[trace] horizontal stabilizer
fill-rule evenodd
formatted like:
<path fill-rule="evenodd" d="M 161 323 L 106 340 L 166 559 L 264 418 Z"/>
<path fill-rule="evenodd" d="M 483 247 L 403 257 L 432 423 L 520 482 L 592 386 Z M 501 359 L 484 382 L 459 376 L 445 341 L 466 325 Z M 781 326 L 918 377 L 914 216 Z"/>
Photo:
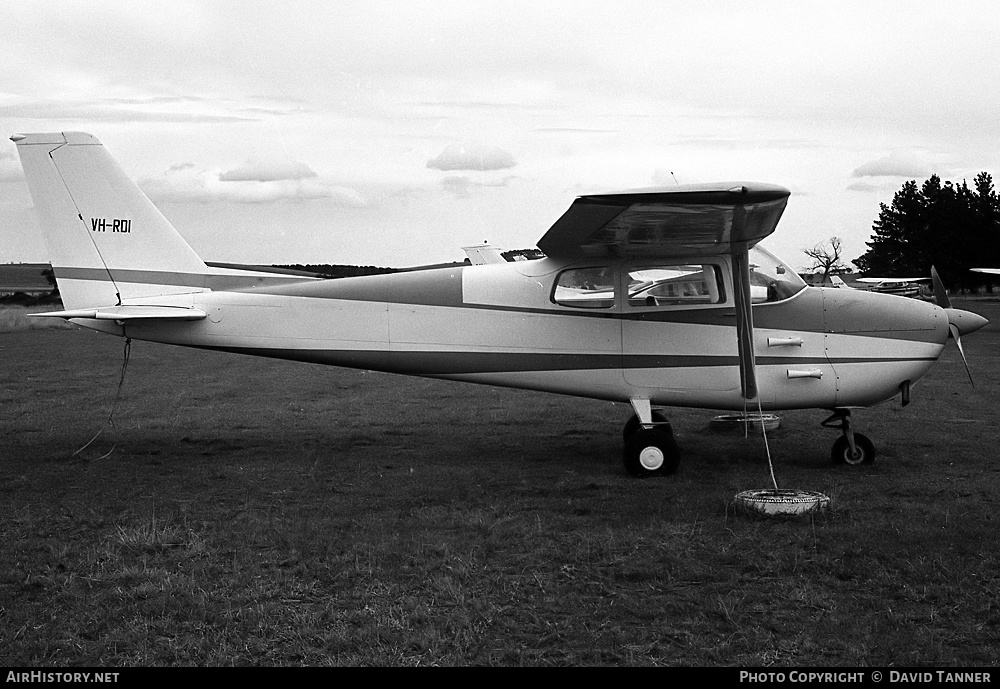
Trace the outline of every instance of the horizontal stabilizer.
<path fill-rule="evenodd" d="M 31 314 L 34 317 L 52 317 L 68 319 L 81 318 L 88 319 L 121 321 L 130 320 L 178 320 L 187 321 L 204 319 L 208 314 L 204 311 L 196 308 L 148 305 L 117 305 L 92 309 L 81 309 Z"/>

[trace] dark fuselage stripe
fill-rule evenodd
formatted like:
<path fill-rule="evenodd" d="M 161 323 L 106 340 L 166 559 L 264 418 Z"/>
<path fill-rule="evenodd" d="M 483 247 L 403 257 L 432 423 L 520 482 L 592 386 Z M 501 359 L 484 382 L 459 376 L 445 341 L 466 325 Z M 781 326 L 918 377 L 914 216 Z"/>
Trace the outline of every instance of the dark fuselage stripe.
<path fill-rule="evenodd" d="M 302 276 L 275 274 L 271 275 L 235 274 L 230 275 L 189 273 L 150 270 L 87 268 L 53 267 L 53 274 L 58 279 L 65 279 L 107 282 L 110 274 L 115 281 L 131 283 L 187 287 L 195 289 L 235 290 L 266 285 L 272 286 L 305 281 Z"/>
<path fill-rule="evenodd" d="M 416 351 L 336 350 L 237 347 L 202 347 L 229 352 L 381 371 L 425 375 L 532 372 L 549 371 L 667 368 L 734 367 L 738 364 L 738 356 L 676 355 L 643 355 L 548 353 L 493 353 L 440 351 L 434 352 Z M 849 364 L 877 364 L 922 361 L 935 361 L 934 357 L 886 358 L 841 358 L 830 361 L 823 358 L 757 357 L 757 366 Z"/>

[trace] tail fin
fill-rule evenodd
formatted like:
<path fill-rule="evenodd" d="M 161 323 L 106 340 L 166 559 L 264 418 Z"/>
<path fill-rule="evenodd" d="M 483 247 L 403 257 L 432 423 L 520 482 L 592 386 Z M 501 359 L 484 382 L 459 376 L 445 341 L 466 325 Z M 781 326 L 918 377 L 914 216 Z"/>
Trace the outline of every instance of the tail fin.
<path fill-rule="evenodd" d="M 486 243 L 479 245 L 461 247 L 467 255 L 472 265 L 498 263 L 505 264 L 507 262 L 498 249 Z"/>
<path fill-rule="evenodd" d="M 34 204 L 39 212 L 39 220 L 65 308 L 74 309 L 120 305 L 131 299 L 204 291 L 207 266 L 94 137 L 84 133 L 57 133 L 16 134 L 10 138 L 15 141 Z"/>

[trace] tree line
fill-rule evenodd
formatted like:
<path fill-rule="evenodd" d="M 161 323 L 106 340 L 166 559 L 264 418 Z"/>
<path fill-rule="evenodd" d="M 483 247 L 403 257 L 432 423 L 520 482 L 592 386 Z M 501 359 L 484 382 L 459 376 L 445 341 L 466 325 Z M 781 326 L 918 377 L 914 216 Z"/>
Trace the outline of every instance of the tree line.
<path fill-rule="evenodd" d="M 949 286 L 970 289 L 982 284 L 984 276 L 968 270 L 977 267 L 1000 267 L 1000 202 L 989 173 L 979 172 L 971 188 L 963 179 L 961 185 L 942 180 L 935 174 L 918 187 L 916 180 L 907 181 L 895 194 L 891 204 L 880 203 L 880 213 L 873 225 L 873 235 L 866 252 L 853 262 L 863 274 L 890 277 L 916 277 L 929 275 L 932 264 Z"/>

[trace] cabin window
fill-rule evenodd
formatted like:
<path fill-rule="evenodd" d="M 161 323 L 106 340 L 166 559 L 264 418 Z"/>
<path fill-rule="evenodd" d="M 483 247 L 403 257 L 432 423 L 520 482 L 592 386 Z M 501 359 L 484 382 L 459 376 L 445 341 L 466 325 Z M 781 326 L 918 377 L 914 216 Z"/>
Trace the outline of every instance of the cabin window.
<path fill-rule="evenodd" d="M 630 306 L 639 307 L 705 305 L 720 304 L 725 302 L 725 293 L 720 271 L 718 266 L 713 264 L 656 264 L 630 270 L 628 276 L 628 302 Z"/>
<path fill-rule="evenodd" d="M 611 308 L 614 304 L 615 280 L 612 267 L 604 266 L 602 267 L 592 267 L 576 268 L 564 271 L 559 274 L 555 282 L 552 299 L 557 304 L 579 308 Z"/>

